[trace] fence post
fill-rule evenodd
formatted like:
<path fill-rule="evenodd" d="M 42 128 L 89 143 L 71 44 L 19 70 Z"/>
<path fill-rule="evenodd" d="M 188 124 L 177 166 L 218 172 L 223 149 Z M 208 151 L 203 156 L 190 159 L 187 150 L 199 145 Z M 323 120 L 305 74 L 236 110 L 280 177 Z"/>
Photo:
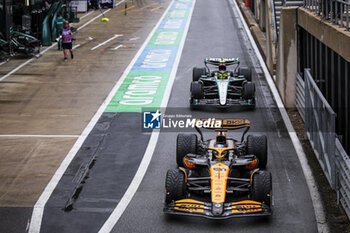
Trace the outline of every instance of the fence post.
<path fill-rule="evenodd" d="M 335 119 L 336 115 L 333 111 L 331 114 L 330 112 L 330 118 L 331 118 L 329 122 L 330 126 L 327 130 L 328 138 L 328 153 L 331 169 L 331 175 L 330 173 L 331 181 L 331 185 L 334 190 L 336 187 L 336 168 L 335 161 L 336 163 L 335 150 L 335 141 L 336 137 L 335 130 Z"/>
<path fill-rule="evenodd" d="M 304 73 L 305 91 L 305 138 L 308 138 L 309 126 L 309 119 L 311 114 L 310 113 L 311 104 L 310 103 L 310 94 L 308 90 L 310 89 L 308 80 L 307 79 L 307 73 L 306 75 L 307 70 L 311 70 L 309 69 L 304 69 Z"/>

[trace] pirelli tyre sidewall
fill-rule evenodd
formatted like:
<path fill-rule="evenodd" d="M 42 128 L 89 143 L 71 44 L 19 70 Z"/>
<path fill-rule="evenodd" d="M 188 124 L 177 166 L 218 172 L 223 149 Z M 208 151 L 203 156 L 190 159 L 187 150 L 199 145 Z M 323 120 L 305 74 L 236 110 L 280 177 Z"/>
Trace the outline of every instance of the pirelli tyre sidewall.
<path fill-rule="evenodd" d="M 198 81 L 201 77 L 202 75 L 206 75 L 206 68 L 204 67 L 200 68 L 196 67 L 193 68 L 192 79 L 194 81 Z"/>
<path fill-rule="evenodd" d="M 178 134 L 177 138 L 176 151 L 176 161 L 178 166 L 180 167 L 184 167 L 183 160 L 186 155 L 190 153 L 196 154 L 198 141 L 197 139 L 197 135 L 195 134 Z"/>
<path fill-rule="evenodd" d="M 252 81 L 251 69 L 247 67 L 240 67 L 238 70 L 238 75 L 243 75 L 244 77 L 247 81 Z"/>
<path fill-rule="evenodd" d="M 191 86 L 190 88 L 191 94 L 191 98 L 196 99 L 202 99 L 203 97 L 203 84 L 201 82 L 195 81 L 196 82 L 191 82 Z"/>
<path fill-rule="evenodd" d="M 251 82 L 245 82 L 244 84 L 243 82 L 242 95 L 243 99 L 254 99 L 255 97 L 255 84 Z"/>
<path fill-rule="evenodd" d="M 258 165 L 258 167 L 263 169 L 266 168 L 268 157 L 268 150 L 267 139 L 266 135 L 248 135 L 247 138 L 247 154 L 251 154 L 255 155 L 258 159 L 259 160 Z"/>
<path fill-rule="evenodd" d="M 266 204 L 266 205 L 271 206 L 272 201 L 272 177 L 270 172 L 268 171 L 259 171 L 253 174 L 251 190 L 251 199 L 254 201 L 260 202 Z"/>
<path fill-rule="evenodd" d="M 172 202 L 172 201 L 176 201 L 185 198 L 186 194 L 186 189 L 185 176 L 184 172 L 178 169 L 171 169 L 167 171 L 165 183 L 165 203 L 168 204 Z"/>

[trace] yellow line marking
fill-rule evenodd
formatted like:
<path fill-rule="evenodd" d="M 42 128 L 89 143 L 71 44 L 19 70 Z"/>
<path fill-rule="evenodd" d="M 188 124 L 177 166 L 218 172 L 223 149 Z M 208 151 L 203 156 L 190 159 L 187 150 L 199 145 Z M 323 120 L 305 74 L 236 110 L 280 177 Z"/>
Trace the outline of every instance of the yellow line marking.
<path fill-rule="evenodd" d="M 133 5 L 127 8 L 122 10 L 122 12 L 126 12 L 125 11 L 136 7 L 136 5 Z"/>
<path fill-rule="evenodd" d="M 152 3 L 141 8 L 139 9 L 142 10 L 148 8 L 158 3 L 159 2 L 156 2 Z"/>
<path fill-rule="evenodd" d="M 158 6 L 160 7 L 154 8 L 151 10 L 149 11 L 153 12 L 159 9 L 163 8 L 163 6 Z"/>

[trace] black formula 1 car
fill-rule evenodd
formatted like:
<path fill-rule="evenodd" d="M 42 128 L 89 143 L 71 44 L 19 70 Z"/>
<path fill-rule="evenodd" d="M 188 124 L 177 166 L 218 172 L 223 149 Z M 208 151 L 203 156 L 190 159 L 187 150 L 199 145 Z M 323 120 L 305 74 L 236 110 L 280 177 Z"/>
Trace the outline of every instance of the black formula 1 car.
<path fill-rule="evenodd" d="M 255 85 L 252 81 L 251 69 L 244 67 L 239 67 L 240 62 L 238 58 L 205 58 L 204 63 L 206 67 L 201 68 L 193 67 L 193 80 L 190 89 L 190 104 L 191 108 L 210 105 L 225 107 L 236 106 L 243 106 L 251 108 L 255 108 Z M 212 65 L 217 67 L 217 70 L 211 71 L 207 65 Z M 231 71 L 227 70 L 227 66 L 236 65 L 235 69 Z"/>
<path fill-rule="evenodd" d="M 218 129 L 216 138 L 204 141 L 202 132 L 196 127 L 201 139 L 198 139 L 196 134 L 179 134 L 177 137 L 177 143 L 176 160 L 178 165 L 178 169 L 169 169 L 166 175 L 165 188 L 165 200 L 164 213 L 171 214 L 199 216 L 216 219 L 223 219 L 232 217 L 251 216 L 266 216 L 271 215 L 272 195 L 272 180 L 270 172 L 264 170 L 267 163 L 267 139 L 265 135 L 248 135 L 245 140 L 245 135 L 249 129 L 250 125 L 249 120 L 243 119 L 224 119 L 222 122 L 222 128 Z M 240 141 L 236 139 L 225 137 L 228 129 L 246 128 Z"/>

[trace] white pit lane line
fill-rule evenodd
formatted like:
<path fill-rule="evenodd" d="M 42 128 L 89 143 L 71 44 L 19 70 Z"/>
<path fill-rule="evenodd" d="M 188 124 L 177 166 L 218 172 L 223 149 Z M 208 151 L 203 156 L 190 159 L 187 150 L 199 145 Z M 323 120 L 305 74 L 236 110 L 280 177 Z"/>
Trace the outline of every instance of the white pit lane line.
<path fill-rule="evenodd" d="M 98 233 L 107 233 L 111 232 L 113 228 L 116 224 L 126 209 L 135 194 L 145 175 L 153 155 L 159 136 L 159 131 L 152 131 L 152 133 L 149 142 L 142 160 L 136 173 L 134 177 L 127 190 L 118 204 L 112 213 L 99 231 Z M 172 68 L 171 73 L 161 104 L 160 108 L 166 108 L 170 97 L 171 91 L 176 75 L 177 69 L 179 64 L 183 49 L 187 36 L 188 31 L 196 1 L 197 0 L 193 0 L 191 9 L 186 26 L 184 30 L 182 39 L 180 44 L 179 49 Z M 156 30 L 169 10 L 172 5 L 174 0 L 170 4 L 157 24 L 147 38 L 145 43 L 139 51 L 139 53 L 141 52 L 151 38 L 153 34 Z M 129 74 L 125 70 L 124 75 Z M 134 61 L 129 65 L 129 66 L 134 64 Z M 137 57 L 141 54 L 137 54 L 136 57 Z"/>
<path fill-rule="evenodd" d="M 12 70 L 8 73 L 0 78 L 0 82 L 2 81 L 17 71 L 31 62 L 35 59 L 35 57 L 30 59 L 18 66 L 14 69 Z M 95 17 L 90 20 L 83 25 L 78 28 L 77 31 L 81 30 L 82 29 L 98 18 L 102 16 L 106 13 L 112 10 L 113 9 L 109 9 L 107 10 Z M 40 56 L 47 52 L 50 49 L 57 45 L 57 42 L 55 42 L 55 43 L 48 47 L 38 54 Z M 125 1 L 126 0 L 121 0 L 120 2 L 115 5 L 115 7 L 119 5 Z"/>
<path fill-rule="evenodd" d="M 141 54 L 149 41 L 165 16 L 173 1 L 169 4 L 169 8 L 165 12 L 157 24 L 150 33 L 145 41 L 135 56 L 109 94 L 89 123 L 77 140 L 53 176 L 34 206 L 28 233 L 39 233 L 40 231 L 45 206 L 52 193 L 63 175 L 85 140 L 93 128 L 123 82 Z M 127 191 L 128 193 L 134 195 L 131 190 L 137 190 L 139 184 L 131 188 L 131 185 L 135 184 L 135 180 L 139 179 L 141 181 L 146 171 L 154 150 L 159 133 L 155 132 L 152 132 L 150 143 L 147 148 L 145 154 L 138 170 L 132 182 Z M 161 106 L 162 107 L 166 106 L 169 98 L 171 90 L 175 77 L 175 72 L 178 66 L 180 58 L 179 56 L 182 52 L 184 41 L 186 37 L 194 5 L 193 6 L 185 31 L 184 30 L 183 40 L 179 47 L 179 51 L 175 61 L 171 75 L 168 82 L 167 88 L 162 101 Z M 132 197 L 126 197 L 125 193 L 123 198 L 116 209 L 120 209 L 122 205 L 127 206 Z M 115 225 L 106 225 L 107 221 L 104 226 L 109 227 L 109 226 L 113 227 Z M 147 167 L 144 167 L 146 163 Z M 113 211 L 114 214 L 117 211 Z M 195 0 L 193 2 L 195 5 Z"/>
<path fill-rule="evenodd" d="M 110 50 L 117 50 L 122 47 L 123 47 L 122 43 L 121 45 L 119 45 L 112 49 Z"/>
<path fill-rule="evenodd" d="M 80 17 L 80 19 L 82 19 L 86 17 L 95 12 L 96 11 L 93 11 L 89 12 Z"/>
<path fill-rule="evenodd" d="M 106 44 L 111 41 L 115 39 L 116 38 L 123 36 L 124 35 L 116 34 L 114 36 L 99 44 L 92 48 L 90 49 L 93 50 L 94 50 L 99 47 Z"/>
<path fill-rule="evenodd" d="M 128 40 L 132 41 L 137 40 L 141 38 L 138 37 L 135 37 Z"/>
<path fill-rule="evenodd" d="M 287 129 L 292 142 L 295 149 L 303 171 L 313 204 L 315 216 L 319 233 L 325 233 L 329 232 L 329 228 L 326 219 L 323 204 L 313 175 L 307 159 L 297 135 L 295 131 L 281 99 L 272 77 L 269 72 L 257 46 L 245 21 L 241 12 L 235 0 L 230 0 L 235 12 L 239 15 L 241 22 L 253 48 L 261 66 L 265 75 L 267 82 L 272 93 L 284 122 Z"/>
<path fill-rule="evenodd" d="M 10 59 L 6 59 L 6 60 L 0 63 L 0 66 L 8 62 L 9 60 Z"/>
<path fill-rule="evenodd" d="M 74 50 L 75 49 L 81 46 L 79 45 L 81 44 L 76 44 L 78 45 L 74 45 L 72 49 Z"/>
<path fill-rule="evenodd" d="M 109 103 L 120 86 L 124 80 L 127 74 L 130 70 L 132 68 L 132 64 L 136 62 L 136 59 L 142 51 L 141 49 L 137 54 L 132 62 L 123 74 L 122 78 L 118 81 L 109 94 L 87 126 L 77 140 L 53 176 L 50 181 L 45 188 L 43 192 L 34 206 L 29 228 L 29 233 L 39 233 L 40 231 L 44 208 L 49 198 L 63 175 L 83 143 L 88 135 L 95 125 Z M 24 63 L 19 67 L 9 73 L 7 77 L 15 72 L 33 60 L 33 58 Z M 76 30 L 79 30 L 86 26 L 102 15 L 101 13 Z M 46 52 L 48 50 L 58 43 L 56 43 L 45 49 L 42 53 Z M 124 2 L 126 0 L 121 0 L 116 6 Z M 1 81 L 5 78 L 1 78 L 0 81 Z M 146 46 L 145 43 L 142 48 Z M 103 13 L 111 10 L 111 9 L 108 10 Z"/>
<path fill-rule="evenodd" d="M 4 135 L 0 135 L 0 137 L 20 137 L 24 138 L 22 137 L 37 138 L 77 138 L 81 135 L 44 135 L 46 134 L 42 135 L 33 135 L 27 134 L 29 135 L 12 134 L 2 134 Z"/>

